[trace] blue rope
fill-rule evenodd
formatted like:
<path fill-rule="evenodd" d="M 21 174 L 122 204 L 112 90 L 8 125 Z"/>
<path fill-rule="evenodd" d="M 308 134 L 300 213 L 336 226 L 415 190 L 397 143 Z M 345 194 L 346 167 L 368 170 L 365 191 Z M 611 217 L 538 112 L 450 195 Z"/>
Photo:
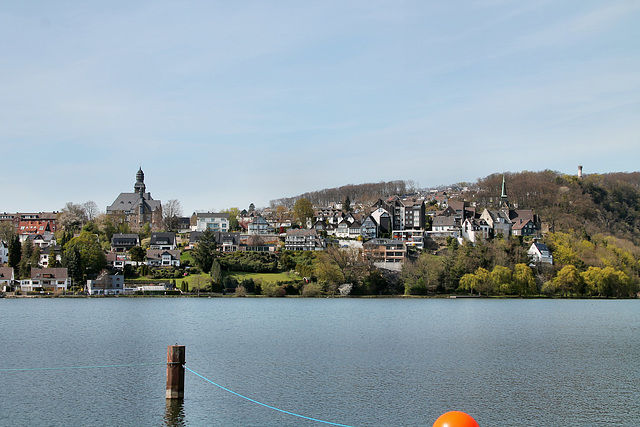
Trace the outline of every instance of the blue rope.
<path fill-rule="evenodd" d="M 185 369 L 208 382 L 219 388 L 237 396 L 244 399 L 262 406 L 290 415 L 304 419 L 331 425 L 335 426 L 346 427 L 352 427 L 348 425 L 335 423 L 318 419 L 308 417 L 274 407 L 257 401 L 248 397 L 242 395 L 226 388 L 216 383 L 196 372 L 185 366 Z"/>
<path fill-rule="evenodd" d="M 108 365 L 82 366 L 53 367 L 37 368 L 0 368 L 0 371 L 34 371 L 55 370 L 78 369 L 108 368 L 119 367 L 128 367 L 149 366 L 166 365 L 166 363 L 143 363 L 141 364 L 130 364 Z"/>

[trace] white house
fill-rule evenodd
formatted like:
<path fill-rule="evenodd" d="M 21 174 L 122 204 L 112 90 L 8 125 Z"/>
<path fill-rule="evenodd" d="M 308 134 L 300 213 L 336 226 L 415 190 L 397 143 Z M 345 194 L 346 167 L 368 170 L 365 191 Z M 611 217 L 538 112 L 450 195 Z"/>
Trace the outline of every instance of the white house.
<path fill-rule="evenodd" d="M 215 232 L 225 232 L 229 231 L 229 213 L 196 213 L 196 231 L 204 231 L 208 228 Z"/>
<path fill-rule="evenodd" d="M 174 250 L 170 251 L 168 250 L 164 250 L 148 249 L 146 258 L 148 266 L 159 267 L 163 267 L 180 266 L 180 250 Z"/>
<path fill-rule="evenodd" d="M 0 240 L 0 264 L 3 264 L 8 262 L 8 244 L 4 241 Z"/>
<path fill-rule="evenodd" d="M 270 224 L 261 216 L 259 215 L 254 217 L 250 223 L 248 223 L 247 232 L 250 235 L 261 235 L 270 233 Z"/>
<path fill-rule="evenodd" d="M 467 218 L 463 223 L 461 229 L 461 233 L 462 237 L 474 243 L 479 239 L 488 239 L 491 228 L 484 219 L 475 219 Z"/>
<path fill-rule="evenodd" d="M 504 212 L 499 210 L 491 210 L 485 209 L 482 214 L 480 218 L 484 220 L 494 231 L 495 236 L 501 235 L 507 238 L 511 233 L 511 222 L 508 215 Z"/>
<path fill-rule="evenodd" d="M 315 229 L 290 229 L 286 231 L 285 249 L 290 250 L 307 250 L 311 251 L 318 250 L 324 250 L 326 247 L 326 243 L 318 235 Z"/>
<path fill-rule="evenodd" d="M 553 257 L 546 245 L 540 243 L 534 242 L 529 249 L 527 253 L 530 257 L 531 261 L 531 265 L 534 265 L 543 263 L 553 265 Z"/>
<path fill-rule="evenodd" d="M 0 267 L 0 290 L 3 292 L 7 292 L 12 291 L 15 278 L 14 275 L 14 271 L 12 267 Z"/>
<path fill-rule="evenodd" d="M 176 241 L 176 234 L 172 232 L 155 232 L 151 234 L 149 246 L 150 249 L 165 250 L 175 250 L 177 246 Z"/>
<path fill-rule="evenodd" d="M 21 291 L 28 292 L 41 288 L 45 291 L 54 292 L 61 292 L 67 290 L 71 283 L 68 275 L 67 268 L 32 268 L 30 279 L 21 281 Z"/>
<path fill-rule="evenodd" d="M 120 274 L 113 275 L 107 275 L 103 280 L 105 281 L 97 280 L 87 280 L 87 291 L 89 295 L 117 295 L 124 294 L 124 275 Z"/>

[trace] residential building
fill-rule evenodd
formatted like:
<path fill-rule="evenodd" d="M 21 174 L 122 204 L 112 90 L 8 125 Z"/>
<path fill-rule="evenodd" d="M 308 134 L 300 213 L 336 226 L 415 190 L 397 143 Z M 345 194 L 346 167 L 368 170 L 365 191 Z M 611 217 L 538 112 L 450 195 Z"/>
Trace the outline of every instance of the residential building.
<path fill-rule="evenodd" d="M 485 209 L 481 215 L 480 218 L 486 222 L 492 229 L 495 236 L 501 235 L 506 237 L 511 235 L 511 222 L 509 219 L 508 214 L 500 210 L 493 210 Z"/>
<path fill-rule="evenodd" d="M 58 260 L 56 261 L 61 262 L 61 254 L 62 250 L 60 245 L 52 245 L 50 246 L 46 246 L 41 249 L 40 256 L 39 265 L 45 268 L 50 267 L 52 264 L 53 259 Z"/>
<path fill-rule="evenodd" d="M 56 245 L 57 242 L 54 234 L 48 233 L 39 234 L 31 235 L 27 236 L 27 240 L 29 240 L 32 242 L 33 246 L 37 246 L 41 248 L 48 247 L 46 246 Z"/>
<path fill-rule="evenodd" d="M 221 252 L 235 252 L 239 250 L 240 246 L 240 241 L 241 237 L 240 233 L 234 232 L 225 232 L 227 233 L 218 232 L 215 236 L 216 241 L 218 248 Z"/>
<path fill-rule="evenodd" d="M 531 261 L 531 265 L 544 264 L 548 264 L 553 265 L 553 257 L 550 251 L 547 246 L 541 243 L 533 242 L 527 253 L 528 253 Z"/>
<path fill-rule="evenodd" d="M 176 233 L 170 232 L 153 232 L 150 238 L 149 249 L 166 250 L 174 250 L 177 248 L 176 237 Z"/>
<path fill-rule="evenodd" d="M 8 252 L 9 254 L 8 246 L 8 242 L 7 242 L 0 240 L 0 264 L 3 264 L 8 262 Z"/>
<path fill-rule="evenodd" d="M 106 256 L 107 264 L 113 268 L 121 270 L 125 268 L 125 265 L 133 265 L 138 263 L 131 261 L 130 253 L 124 252 L 107 252 Z"/>
<path fill-rule="evenodd" d="M 339 238 L 348 238 L 349 236 L 349 227 L 350 225 L 348 221 L 344 220 L 341 222 L 336 226 L 334 235 Z"/>
<path fill-rule="evenodd" d="M 0 291 L 5 292 L 9 292 L 13 290 L 15 280 L 14 273 L 14 269 L 11 267 L 0 267 Z"/>
<path fill-rule="evenodd" d="M 305 250 L 314 251 L 326 249 L 326 244 L 324 240 L 319 237 L 315 229 L 290 229 L 286 231 L 285 245 L 285 249 L 290 250 Z"/>
<path fill-rule="evenodd" d="M 260 235 L 269 234 L 273 231 L 270 226 L 270 225 L 261 215 L 253 216 L 253 219 L 248 223 L 247 228 L 247 233 L 250 235 Z"/>
<path fill-rule="evenodd" d="M 180 266 L 180 250 L 166 250 L 148 249 L 146 257 L 146 262 L 148 266 L 153 267 L 170 267 L 174 266 L 176 267 Z"/>
<path fill-rule="evenodd" d="M 53 232 L 54 228 L 50 220 L 29 219 L 25 220 L 21 220 L 19 223 L 17 233 L 20 237 L 20 241 L 23 242 L 30 236 L 39 235 L 53 235 L 54 231 Z"/>
<path fill-rule="evenodd" d="M 381 238 L 376 238 L 368 241 L 363 244 L 364 256 L 371 261 L 375 263 L 383 263 L 400 264 L 405 261 L 407 249 L 406 248 L 406 244 L 400 240 Z"/>
<path fill-rule="evenodd" d="M 402 205 L 400 210 L 403 217 L 403 230 L 415 230 L 424 231 L 425 227 L 425 204 L 423 199 L 407 198 L 399 201 Z"/>
<path fill-rule="evenodd" d="M 461 227 L 461 236 L 466 239 L 474 243 L 480 239 L 485 240 L 489 238 L 491 228 L 484 219 L 466 218 L 463 223 Z"/>
<path fill-rule="evenodd" d="M 71 283 L 66 268 L 32 268 L 31 271 L 30 279 L 22 281 L 21 287 L 21 291 L 28 292 L 42 288 L 41 289 L 47 292 L 61 292 L 67 290 Z"/>
<path fill-rule="evenodd" d="M 107 275 L 103 278 L 99 280 L 87 280 L 87 293 L 90 295 L 117 295 L 124 294 L 124 275 L 120 274 L 115 274 L 113 275 Z"/>
<path fill-rule="evenodd" d="M 34 223 L 29 225 L 29 231 L 33 234 L 37 233 L 40 228 L 40 222 L 44 222 L 42 232 L 48 228 L 50 233 L 55 233 L 57 230 L 57 220 L 58 212 L 52 212 L 24 213 L 0 213 L 0 222 L 8 222 L 12 224 L 16 233 L 20 235 L 20 223 L 24 221 L 26 230 L 27 223 L 33 222 Z M 33 224 L 38 224 L 34 228 Z"/>
<path fill-rule="evenodd" d="M 229 232 L 229 213 L 196 213 L 196 231 L 204 231 L 208 228 L 215 232 Z"/>
<path fill-rule="evenodd" d="M 111 241 L 111 252 L 127 252 L 135 246 L 140 246 L 140 240 L 138 234 L 125 234 L 119 233 L 113 235 Z"/>
<path fill-rule="evenodd" d="M 371 214 L 362 222 L 360 233 L 364 239 L 370 239 L 378 237 L 378 223 Z"/>

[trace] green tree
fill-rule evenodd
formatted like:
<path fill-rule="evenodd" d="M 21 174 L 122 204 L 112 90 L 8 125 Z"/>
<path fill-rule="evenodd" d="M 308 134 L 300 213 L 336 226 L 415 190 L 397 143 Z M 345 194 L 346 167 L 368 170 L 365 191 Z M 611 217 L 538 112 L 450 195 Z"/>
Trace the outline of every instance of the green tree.
<path fill-rule="evenodd" d="M 343 212 L 348 213 L 352 211 L 351 204 L 351 202 L 349 196 L 347 195 L 344 201 L 343 206 Z"/>
<path fill-rule="evenodd" d="M 599 267 L 590 266 L 587 270 L 581 273 L 583 280 L 585 284 L 585 293 L 592 296 L 602 296 L 602 269 Z"/>
<path fill-rule="evenodd" d="M 80 251 L 76 245 L 64 251 L 62 257 L 62 266 L 66 268 L 69 276 L 76 285 L 82 284 L 83 274 L 82 263 Z"/>
<path fill-rule="evenodd" d="M 15 234 L 15 228 L 12 221 L 0 221 L 0 240 L 10 244 Z"/>
<path fill-rule="evenodd" d="M 22 256 L 22 248 L 19 237 L 18 235 L 14 235 L 12 239 L 10 240 L 8 249 L 9 253 L 8 256 L 8 260 L 9 266 L 14 268 L 14 269 L 18 267 Z"/>
<path fill-rule="evenodd" d="M 151 233 L 151 224 L 149 223 L 145 223 L 140 231 L 139 235 L 141 240 L 145 239 L 150 237 Z"/>
<path fill-rule="evenodd" d="M 477 279 L 476 289 L 479 294 L 485 294 L 489 295 L 494 293 L 495 289 L 491 274 L 486 268 L 479 267 L 474 274 Z"/>
<path fill-rule="evenodd" d="M 207 228 L 201 236 L 191 254 L 195 264 L 205 273 L 209 273 L 214 259 L 214 254 L 217 246 L 214 233 L 211 229 Z"/>
<path fill-rule="evenodd" d="M 307 227 L 308 220 L 313 220 L 314 216 L 313 205 L 305 198 L 299 198 L 295 203 L 293 207 L 293 213 L 294 221 L 303 228 Z"/>
<path fill-rule="evenodd" d="M 231 207 L 220 212 L 224 213 L 228 213 L 229 215 L 229 231 L 240 231 L 240 227 L 238 219 L 240 212 L 239 208 L 235 207 Z"/>
<path fill-rule="evenodd" d="M 82 271 L 82 274 L 96 274 L 106 267 L 106 257 L 96 236 L 92 234 L 84 232 L 70 240 L 67 244 L 64 252 L 65 254 L 73 252 L 77 249 L 80 256 L 80 263 Z"/>
<path fill-rule="evenodd" d="M 255 211 L 255 207 L 254 203 L 250 203 L 248 210 L 248 212 L 253 212 Z"/>
<path fill-rule="evenodd" d="M 22 245 L 22 250 L 18 271 L 20 277 L 25 278 L 30 277 L 31 268 L 37 267 L 38 261 L 34 259 L 33 255 L 34 253 L 34 248 L 33 244 L 31 240 L 27 239 Z M 38 256 L 39 258 L 39 251 Z"/>
<path fill-rule="evenodd" d="M 210 273 L 211 279 L 212 281 L 212 285 L 218 285 L 222 284 L 222 272 L 220 264 L 216 259 L 214 259 L 211 266 Z"/>
<path fill-rule="evenodd" d="M 133 246 L 129 251 L 130 257 L 131 255 L 131 260 L 137 263 L 139 263 L 145 261 L 146 257 L 146 251 L 140 246 Z"/>
<path fill-rule="evenodd" d="M 521 295 L 532 295 L 537 293 L 537 291 L 534 274 L 532 269 L 527 265 L 523 263 L 517 263 L 515 267 L 513 274 L 513 280 L 514 288 L 515 292 Z"/>
<path fill-rule="evenodd" d="M 583 293 L 584 283 L 583 279 L 578 270 L 574 265 L 566 265 L 557 274 L 553 281 L 557 292 L 558 292 L 565 296 L 570 295 L 574 293 L 579 295 Z"/>
<path fill-rule="evenodd" d="M 459 291 L 468 291 L 472 294 L 477 289 L 478 285 L 478 279 L 475 274 L 471 273 L 467 273 L 462 276 L 459 281 L 459 285 L 457 289 Z"/>
<path fill-rule="evenodd" d="M 441 284 L 443 273 L 443 261 L 442 257 L 434 256 L 427 252 L 423 252 L 414 262 L 409 261 L 405 262 L 402 268 L 401 275 L 402 280 L 405 286 L 405 294 L 424 294 L 436 292 Z"/>
<path fill-rule="evenodd" d="M 493 268 L 491 275 L 491 279 L 495 288 L 499 293 L 504 294 L 512 294 L 516 293 L 514 288 L 513 283 L 512 271 L 508 268 L 503 266 L 498 265 Z"/>

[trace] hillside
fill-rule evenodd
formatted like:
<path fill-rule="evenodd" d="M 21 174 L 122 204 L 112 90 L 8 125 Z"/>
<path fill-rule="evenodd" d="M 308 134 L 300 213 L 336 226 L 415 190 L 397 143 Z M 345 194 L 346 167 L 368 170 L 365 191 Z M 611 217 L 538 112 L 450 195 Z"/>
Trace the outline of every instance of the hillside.
<path fill-rule="evenodd" d="M 581 180 L 577 176 L 560 174 L 553 171 L 532 172 L 504 173 L 507 186 L 507 193 L 510 203 L 522 209 L 532 209 L 556 231 L 565 232 L 573 231 L 582 233 L 586 236 L 597 234 L 608 234 L 633 241 L 636 245 L 640 244 L 640 172 L 585 175 Z M 475 201 L 479 207 L 495 206 L 497 197 L 501 194 L 502 174 L 493 174 L 478 181 L 465 196 L 466 200 Z"/>
<path fill-rule="evenodd" d="M 357 184 L 349 184 L 341 187 L 331 188 L 305 193 L 297 196 L 272 200 L 270 202 L 271 207 L 281 205 L 291 208 L 299 198 L 304 198 L 310 201 L 313 205 L 320 206 L 326 206 L 332 203 L 343 202 L 347 196 L 352 200 L 364 204 L 372 203 L 379 198 L 385 198 L 390 196 L 416 192 L 417 190 L 414 181 L 397 180 L 386 182 Z"/>
<path fill-rule="evenodd" d="M 586 175 L 581 179 L 574 175 L 567 175 L 549 170 L 535 172 L 528 171 L 493 174 L 479 180 L 474 184 L 468 184 L 469 191 L 461 194 L 461 198 L 475 203 L 480 208 L 497 208 L 501 189 L 503 174 L 506 180 L 507 192 L 510 203 L 517 208 L 533 210 L 556 231 L 567 232 L 571 231 L 583 233 L 587 236 L 597 234 L 608 234 L 633 241 L 636 245 L 640 245 L 640 172 L 597 174 Z M 311 192 L 292 197 L 277 199 L 270 201 L 271 206 L 282 205 L 290 208 L 299 198 L 305 198 L 315 205 L 322 206 L 337 202 L 343 202 L 348 195 L 351 201 L 366 205 L 380 198 L 418 192 L 414 180 L 353 184 Z"/>

